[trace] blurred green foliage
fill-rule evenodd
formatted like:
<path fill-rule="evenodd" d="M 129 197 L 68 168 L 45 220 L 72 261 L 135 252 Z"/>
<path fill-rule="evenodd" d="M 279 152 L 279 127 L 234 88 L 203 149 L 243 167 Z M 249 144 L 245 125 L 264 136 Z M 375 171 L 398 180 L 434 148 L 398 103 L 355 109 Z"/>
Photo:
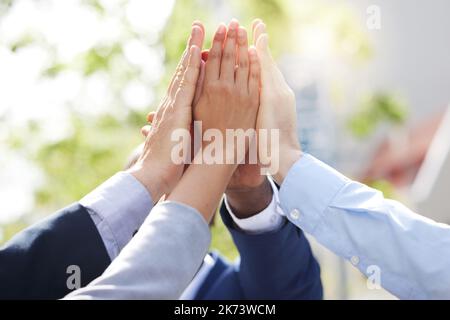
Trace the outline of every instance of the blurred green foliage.
<path fill-rule="evenodd" d="M 127 123 L 120 123 L 116 118 L 109 116 L 104 116 L 97 119 L 82 119 L 73 115 L 73 134 L 67 138 L 44 146 L 39 149 L 35 157 L 35 161 L 46 173 L 46 184 L 36 192 L 37 204 L 43 208 L 54 207 L 63 207 L 81 198 L 116 172 L 123 169 L 128 155 L 142 140 L 135 128 Z"/>
<path fill-rule="evenodd" d="M 353 115 L 350 119 L 348 125 L 351 131 L 356 137 L 361 138 L 367 137 L 374 132 L 377 127 L 380 123 L 388 123 L 396 125 L 402 124 L 405 120 L 407 115 L 407 106 L 402 100 L 395 96 L 387 93 L 381 92 L 370 96 L 363 101 L 360 106 L 360 110 Z"/>
<path fill-rule="evenodd" d="M 62 62 L 51 45 L 46 43 L 42 35 L 32 33 L 20 39 L 10 49 L 15 52 L 37 41 L 54 55 L 54 59 L 42 73 L 42 78 L 53 78 L 69 70 L 79 70 L 86 80 L 98 73 L 106 74 L 112 80 L 115 99 L 106 113 L 94 115 L 77 113 L 75 105 L 70 110 L 71 133 L 60 140 L 31 146 L 30 136 L 38 135 L 40 128 L 37 123 L 30 122 L 27 130 L 14 132 L 8 140 L 10 147 L 25 153 L 39 166 L 44 174 L 45 182 L 36 192 L 36 206 L 29 216 L 3 228 L 4 239 L 8 239 L 12 234 L 28 224 L 30 216 L 39 217 L 78 200 L 98 185 L 123 167 L 129 154 L 142 140 L 138 129 L 145 123 L 145 113 L 157 106 L 151 104 L 146 111 L 134 111 L 124 107 L 121 91 L 130 80 L 140 76 L 141 70 L 129 63 L 125 63 L 123 45 L 129 39 L 148 40 L 132 31 L 125 19 L 121 19 L 125 35 L 118 41 L 108 45 L 100 44 L 84 52 L 71 62 Z M 227 1 L 177 0 L 163 31 L 160 35 L 156 45 L 164 49 L 165 72 L 161 81 L 147 89 L 156 92 L 155 97 L 162 96 L 185 46 L 192 22 L 200 19 L 205 25 L 207 31 L 204 48 L 209 48 L 212 36 L 219 22 L 234 16 L 249 30 L 252 20 L 257 17 L 265 20 L 270 36 L 270 44 L 275 56 L 303 50 L 301 32 L 311 26 L 324 27 L 333 32 L 333 51 L 350 62 L 367 60 L 373 54 L 366 33 L 350 8 L 341 4 L 332 4 L 316 1 L 305 3 L 293 0 L 233 0 Z M 381 121 L 398 122 L 404 119 L 403 105 L 399 104 L 388 95 L 376 95 L 366 103 L 350 122 L 350 128 L 357 136 L 366 137 Z M 228 233 L 219 216 L 212 228 L 212 247 L 218 249 L 230 259 L 237 258 L 237 252 Z M 82 5 L 87 6 L 101 15 L 107 14 L 100 0 L 82 0 Z M 14 0 L 0 0 L 0 18 L 10 7 Z M 124 7 L 128 1 L 121 1 Z"/>
<path fill-rule="evenodd" d="M 395 187 L 388 181 L 380 179 L 381 180 L 368 181 L 366 182 L 369 186 L 382 192 L 385 198 L 392 199 L 398 199 L 399 197 L 398 193 L 395 191 Z"/>

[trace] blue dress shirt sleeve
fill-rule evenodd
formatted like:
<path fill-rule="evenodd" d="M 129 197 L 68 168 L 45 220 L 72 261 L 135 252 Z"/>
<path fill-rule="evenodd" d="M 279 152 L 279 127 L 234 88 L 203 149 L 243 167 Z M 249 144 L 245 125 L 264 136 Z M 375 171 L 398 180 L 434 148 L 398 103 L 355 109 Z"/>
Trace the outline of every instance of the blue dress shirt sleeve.
<path fill-rule="evenodd" d="M 372 276 L 375 269 L 379 274 L 380 285 L 399 298 L 408 299 L 450 299 L 450 227 L 433 221 L 415 213 L 396 201 L 385 199 L 381 192 L 347 178 L 330 167 L 309 155 L 304 155 L 290 170 L 284 180 L 280 190 L 280 204 L 290 221 L 312 235 L 323 245 L 338 255 L 348 260 L 366 276 Z"/>
<path fill-rule="evenodd" d="M 110 264 L 103 274 L 88 285 L 73 292 L 64 298 L 77 300 L 96 299 L 176 299 L 180 297 L 183 291 L 189 284 L 198 270 L 207 252 L 210 241 L 210 233 L 208 225 L 205 220 L 197 210 L 184 204 L 171 201 L 165 201 L 155 206 L 142 225 L 139 231 L 120 253 L 118 257 Z"/>
<path fill-rule="evenodd" d="M 153 203 L 150 195 L 144 186 L 130 174 L 126 172 L 119 172 L 106 181 L 78 202 L 87 209 L 104 243 L 111 260 L 114 260 L 120 252 L 131 239 L 137 230 L 138 230 L 153 207 Z"/>

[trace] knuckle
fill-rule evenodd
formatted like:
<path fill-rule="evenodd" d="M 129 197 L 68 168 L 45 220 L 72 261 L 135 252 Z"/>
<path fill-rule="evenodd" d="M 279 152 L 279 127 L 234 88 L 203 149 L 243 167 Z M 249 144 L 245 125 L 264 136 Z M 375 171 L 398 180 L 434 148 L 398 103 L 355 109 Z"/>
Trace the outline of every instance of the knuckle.
<path fill-rule="evenodd" d="M 204 88 L 206 92 L 211 94 L 215 93 L 219 91 L 219 86 L 218 82 L 212 81 L 210 81 L 205 83 L 205 88 Z"/>
<path fill-rule="evenodd" d="M 195 86 L 195 84 L 188 77 L 183 77 L 185 78 L 181 79 L 180 83 L 179 88 L 184 89 L 193 88 L 191 87 Z"/>
<path fill-rule="evenodd" d="M 208 55 L 208 61 L 210 60 L 219 59 L 221 56 L 221 52 L 218 50 L 211 50 Z"/>
<path fill-rule="evenodd" d="M 177 73 L 175 74 L 183 73 L 184 70 L 184 66 L 181 62 L 177 67 L 175 72 Z"/>
<path fill-rule="evenodd" d="M 239 67 L 244 69 L 247 68 L 248 68 L 249 64 L 248 60 L 247 59 L 243 59 L 239 61 Z"/>
<path fill-rule="evenodd" d="M 228 51 L 224 51 L 222 59 L 228 61 L 234 59 L 234 54 L 232 52 Z"/>
<path fill-rule="evenodd" d="M 234 91 L 234 86 L 231 84 L 227 82 L 221 84 L 221 90 L 224 94 L 228 95 L 232 95 Z"/>
<path fill-rule="evenodd" d="M 187 69 L 190 71 L 193 71 L 198 72 L 200 69 L 200 63 L 199 63 L 196 61 L 191 61 L 189 64 Z"/>
<path fill-rule="evenodd" d="M 255 80 L 259 80 L 260 76 L 259 70 L 252 70 L 252 72 L 250 74 L 252 79 Z"/>

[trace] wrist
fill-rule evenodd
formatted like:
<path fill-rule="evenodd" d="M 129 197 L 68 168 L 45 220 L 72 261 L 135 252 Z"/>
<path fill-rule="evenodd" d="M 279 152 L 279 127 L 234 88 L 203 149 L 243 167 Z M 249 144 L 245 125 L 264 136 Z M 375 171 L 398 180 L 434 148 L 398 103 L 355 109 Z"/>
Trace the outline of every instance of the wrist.
<path fill-rule="evenodd" d="M 272 187 L 268 179 L 266 177 L 263 182 L 259 186 L 239 189 L 240 190 L 228 190 L 225 192 L 228 205 L 230 206 L 232 210 L 234 215 L 239 219 L 243 219 L 248 218 L 257 214 L 267 208 L 271 202 L 273 197 L 273 192 Z"/>
<path fill-rule="evenodd" d="M 301 148 L 295 148 L 289 147 L 287 148 L 280 148 L 280 154 L 279 169 L 275 175 L 273 175 L 274 180 L 275 180 L 278 185 L 281 185 L 288 172 L 293 165 L 302 157 L 303 153 L 300 149 Z"/>
<path fill-rule="evenodd" d="M 150 195 L 152 200 L 153 204 L 156 204 L 166 192 L 165 184 L 163 180 L 151 170 L 148 169 L 139 164 L 137 164 L 131 168 L 126 171 L 135 177 L 146 189 Z"/>

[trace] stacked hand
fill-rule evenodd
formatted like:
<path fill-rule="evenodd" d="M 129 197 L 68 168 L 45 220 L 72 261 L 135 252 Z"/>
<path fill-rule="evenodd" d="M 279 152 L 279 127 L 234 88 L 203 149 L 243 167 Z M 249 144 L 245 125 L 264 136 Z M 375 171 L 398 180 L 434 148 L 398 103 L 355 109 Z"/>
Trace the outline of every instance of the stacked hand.
<path fill-rule="evenodd" d="M 178 128 L 190 129 L 192 121 L 192 105 L 200 72 L 201 60 L 201 49 L 204 38 L 204 30 L 202 24 L 194 23 L 192 27 L 191 34 L 184 52 L 169 86 L 167 93 L 156 112 L 149 114 L 148 119 L 152 126 L 146 126 L 141 130 L 146 139 L 143 151 L 136 164 L 129 170 L 148 190 L 154 202 L 158 201 L 162 196 L 171 192 L 183 173 L 184 165 L 176 164 L 171 160 L 171 152 L 175 144 L 171 139 L 171 133 Z"/>
<path fill-rule="evenodd" d="M 253 42 L 256 47 L 248 47 L 247 33 L 234 19 L 227 28 L 221 24 L 214 35 L 211 49 L 201 54 L 205 28 L 198 22 L 194 23 L 189 41 L 165 97 L 156 112 L 149 115 L 149 121 L 153 125 L 142 128 L 146 141 L 143 154 L 131 171 L 148 189 L 155 202 L 164 194 L 169 195 L 169 200 L 183 202 L 196 208 L 208 219 L 225 189 L 231 205 L 242 212 L 242 217 L 252 215 L 246 208 L 239 208 L 240 198 L 246 197 L 250 194 L 263 196 L 256 202 L 266 206 L 272 195 L 271 187 L 265 175 L 261 175 L 260 164 L 243 163 L 244 157 L 233 158 L 234 162 L 230 165 L 225 141 L 222 149 L 215 152 L 222 152 L 222 163 L 211 165 L 208 169 L 204 165 L 190 164 L 188 168 L 182 164 L 174 164 L 171 158 L 171 151 L 175 144 L 171 139 L 172 130 L 181 128 L 192 131 L 193 121 L 201 121 L 203 133 L 210 129 L 214 129 L 226 137 L 227 129 L 252 129 L 279 130 L 280 141 L 258 145 L 258 159 L 267 159 L 268 154 L 272 160 L 279 161 L 279 170 L 273 173 L 275 180 L 280 183 L 290 167 L 302 155 L 296 136 L 295 98 L 272 58 L 268 45 L 268 37 L 262 20 L 256 20 L 253 24 Z M 201 198 L 196 200 L 192 186 L 196 183 L 202 185 Z M 207 179 L 211 195 L 205 194 L 204 183 L 198 179 Z M 233 155 L 239 154 L 236 143 Z M 194 157 L 203 157 L 200 152 Z M 246 152 L 249 144 L 245 144 Z"/>
<path fill-rule="evenodd" d="M 268 44 L 268 37 L 265 24 L 260 20 L 256 20 L 253 25 L 254 33 L 254 39 L 259 57 L 261 62 L 261 88 L 260 105 L 257 122 L 257 129 L 275 130 L 279 130 L 280 139 L 279 142 L 279 150 L 275 150 L 271 144 L 260 146 L 259 151 L 260 159 L 274 152 L 276 160 L 279 160 L 279 169 L 272 175 L 280 185 L 290 168 L 301 156 L 301 151 L 297 136 L 296 112 L 295 103 L 295 96 L 293 92 L 287 84 L 281 72 L 272 58 Z"/>

